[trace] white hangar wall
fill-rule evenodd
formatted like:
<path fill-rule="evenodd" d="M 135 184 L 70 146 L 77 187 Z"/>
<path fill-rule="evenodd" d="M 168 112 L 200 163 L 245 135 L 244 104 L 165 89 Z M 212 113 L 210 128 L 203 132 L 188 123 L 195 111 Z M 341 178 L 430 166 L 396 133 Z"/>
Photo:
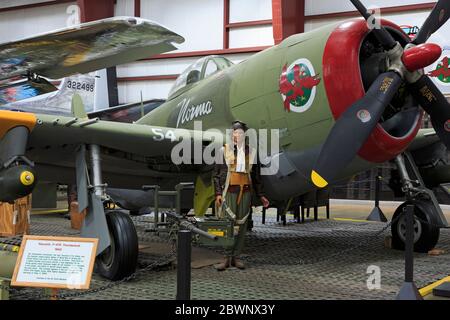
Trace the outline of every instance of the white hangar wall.
<path fill-rule="evenodd" d="M 272 18 L 272 13 L 271 0 L 230 0 L 230 22 L 233 23 L 250 21 L 270 19 Z"/>
<path fill-rule="evenodd" d="M 251 21 L 255 21 L 272 20 L 272 0 L 230 0 L 229 7 L 229 21 L 231 24 L 236 23 L 243 23 Z M 229 47 L 232 48 L 246 47 L 267 46 L 274 45 L 272 24 L 264 26 L 260 25 L 261 26 L 249 26 L 242 28 L 235 28 L 230 29 L 229 38 Z"/>
<path fill-rule="evenodd" d="M 179 46 L 178 52 L 206 50 L 214 50 L 222 47 L 223 23 L 223 0 L 192 0 L 188 1 L 182 0 L 143 0 L 141 3 L 141 17 L 145 18 L 158 22 L 184 37 L 186 41 Z"/>
<path fill-rule="evenodd" d="M 192 63 L 203 56 L 210 54 L 222 54 L 235 63 L 246 59 L 254 53 L 227 53 L 235 49 L 253 47 L 266 47 L 274 44 L 271 22 L 264 25 L 239 26 L 238 24 L 272 19 L 272 0 L 187 0 L 141 0 L 140 16 L 157 22 L 176 32 L 185 38 L 185 43 L 176 46 L 180 49 L 169 53 L 168 59 L 145 60 L 117 67 L 119 98 L 119 103 L 139 102 L 141 90 L 144 99 L 159 98 L 166 98 L 176 76 Z M 117 0 L 115 11 L 116 16 L 134 14 L 134 0 Z M 228 47 L 224 48 L 225 21 L 224 16 L 225 1 L 229 1 L 228 6 L 229 12 Z M 187 57 L 178 57 L 179 53 L 185 53 Z M 237 29 L 232 25 L 237 24 Z"/>
<path fill-rule="evenodd" d="M 115 11 L 115 16 L 134 16 L 135 14 L 135 1 L 133 0 L 117 0 L 116 3 L 114 13 Z"/>
<path fill-rule="evenodd" d="M 142 91 L 144 99 L 157 98 L 166 98 L 171 86 L 175 79 L 188 65 L 205 55 L 212 54 L 223 54 L 234 62 L 238 63 L 264 48 L 274 44 L 274 38 L 272 10 L 272 3 L 288 0 L 125 0 L 116 0 L 114 15 L 119 16 L 132 16 L 136 15 L 156 21 L 181 34 L 186 40 L 177 50 L 160 56 L 156 59 L 148 59 L 117 67 L 119 96 L 119 103 L 136 102 L 140 100 L 140 91 Z M 62 0 L 60 4 L 39 5 L 55 0 L 1 0 L 0 5 L 0 42 L 11 41 L 37 34 L 65 27 L 71 14 L 67 9 L 78 1 Z M 399 24 L 414 25 L 420 26 L 428 14 L 434 1 L 426 0 L 363 0 L 367 6 L 376 5 L 382 8 L 382 16 Z M 331 23 L 358 16 L 349 1 L 321 0 L 305 0 L 304 25 L 306 31 Z M 450 45 L 447 41 L 450 27 L 446 26 L 430 40 L 438 43 L 450 49 Z M 448 85 L 444 91 L 450 93 Z M 300 12 L 297 16 L 302 19 Z"/>
<path fill-rule="evenodd" d="M 135 16 L 136 11 L 135 4 L 140 2 L 140 9 L 137 15 L 141 17 L 153 20 L 164 25 L 185 37 L 186 41 L 166 59 L 147 60 L 117 67 L 119 96 L 120 103 L 136 102 L 140 100 L 140 91 L 142 90 L 144 99 L 157 98 L 166 98 L 175 77 L 183 71 L 188 65 L 205 55 L 212 54 L 224 54 L 233 62 L 238 63 L 264 47 L 273 45 L 273 33 L 271 24 L 272 14 L 272 0 L 169 0 L 116 0 L 114 11 L 114 16 Z M 55 0 L 1 0 L 0 5 L 0 42 L 7 42 L 66 27 L 71 13 L 66 10 L 72 5 L 76 5 L 77 1 L 60 0 L 61 4 L 54 4 Z M 224 17 L 226 5 L 228 9 L 228 21 Z M 227 39 L 228 43 L 224 44 L 224 33 L 228 33 Z M 176 57 L 180 53 L 186 53 L 186 56 Z M 257 24 L 244 25 L 250 21 Z M 46 1 L 51 4 L 45 5 Z"/>
<path fill-rule="evenodd" d="M 355 9 L 351 2 L 347 0 L 305 0 L 305 15 L 307 16 L 323 14 L 338 13 L 343 12 L 354 11 Z M 368 8 L 375 7 L 382 8 L 399 6 L 412 5 L 434 2 L 437 2 L 437 0 L 431 0 L 427 1 L 421 0 L 363 0 L 364 5 Z"/>
<path fill-rule="evenodd" d="M 35 4 L 54 1 L 52 0 L 2 0 L 0 3 L 0 9 L 3 8 L 7 8 L 21 6 Z"/>
<path fill-rule="evenodd" d="M 33 8 L 22 9 L 0 12 L 0 43 L 16 40 L 38 34 L 66 27 L 69 19 L 70 19 L 70 13 L 66 13 L 69 6 L 76 4 L 76 1 Z M 17 4 L 15 0 L 11 1 L 1 2 L 0 8 L 6 8 L 11 7 L 14 1 L 14 6 L 20 5 L 26 5 L 39 2 L 40 4 L 44 1 L 18 1 Z"/>

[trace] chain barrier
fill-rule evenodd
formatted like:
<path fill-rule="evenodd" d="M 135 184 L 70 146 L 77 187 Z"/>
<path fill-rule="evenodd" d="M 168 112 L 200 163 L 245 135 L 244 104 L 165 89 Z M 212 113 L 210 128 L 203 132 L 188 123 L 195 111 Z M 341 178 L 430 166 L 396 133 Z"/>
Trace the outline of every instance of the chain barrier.
<path fill-rule="evenodd" d="M 330 260 L 332 258 L 357 249 L 365 246 L 369 244 L 372 240 L 377 238 L 381 235 L 392 226 L 392 224 L 398 220 L 403 214 L 404 213 L 400 213 L 397 217 L 386 224 L 381 230 L 366 238 L 361 241 L 357 244 L 348 248 L 339 251 L 332 254 L 328 256 L 315 258 L 313 259 L 306 260 L 302 260 L 298 263 L 295 265 L 307 265 L 319 263 Z"/>
<path fill-rule="evenodd" d="M 159 259 L 151 263 L 145 267 L 122 279 L 118 281 L 112 282 L 103 286 L 97 288 L 91 289 L 85 291 L 72 293 L 66 293 L 53 295 L 49 294 L 39 294 L 24 292 L 21 290 L 10 288 L 10 286 L 0 286 L 0 289 L 8 290 L 10 294 L 14 294 L 18 298 L 24 298 L 37 300 L 42 299 L 61 299 L 79 297 L 107 290 L 120 285 L 131 280 L 132 280 L 145 273 L 166 265 L 171 262 L 176 255 L 176 250 L 172 250 L 171 252 L 165 255 Z"/>
<path fill-rule="evenodd" d="M 309 265 L 323 262 L 327 261 L 336 256 L 342 255 L 344 253 L 357 249 L 366 245 L 374 239 L 378 238 L 381 235 L 392 226 L 392 224 L 398 221 L 402 216 L 405 212 L 402 212 L 394 219 L 389 222 L 380 230 L 366 238 L 357 244 L 348 248 L 339 251 L 327 256 L 307 260 L 303 260 L 293 265 Z M 291 231 L 303 231 L 296 228 L 279 227 L 269 226 L 258 226 L 258 228 L 267 229 L 275 229 Z M 252 249 L 261 247 L 265 247 L 268 245 L 265 243 L 258 246 L 251 246 Z M 224 250 L 217 249 L 213 249 L 213 251 L 223 254 Z M 279 242 L 285 242 L 287 239 L 280 239 Z M 270 242 L 272 243 L 278 241 L 271 239 Z M 242 257 L 243 260 L 246 260 L 246 257 Z"/>

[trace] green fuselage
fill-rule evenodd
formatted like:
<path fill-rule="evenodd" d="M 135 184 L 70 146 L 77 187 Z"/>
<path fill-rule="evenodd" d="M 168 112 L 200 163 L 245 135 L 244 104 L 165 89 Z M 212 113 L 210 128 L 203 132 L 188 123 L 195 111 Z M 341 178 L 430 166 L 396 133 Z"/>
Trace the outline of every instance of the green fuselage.
<path fill-rule="evenodd" d="M 110 187 L 137 189 L 146 184 L 159 184 L 163 190 L 172 190 L 177 183 L 195 181 L 198 176 L 206 176 L 211 173 L 212 166 L 193 165 L 177 166 L 171 161 L 170 152 L 160 150 L 157 157 L 152 157 L 152 149 L 157 146 L 150 144 L 149 150 L 142 149 L 148 139 L 143 126 L 161 126 L 166 133 L 173 128 L 205 130 L 217 129 L 224 133 L 237 118 L 253 129 L 279 129 L 279 150 L 269 154 L 270 164 L 279 162 L 279 168 L 274 174 L 264 176 L 265 190 L 270 199 L 284 200 L 314 190 L 310 174 L 322 146 L 335 122 L 329 103 L 323 77 L 323 60 L 326 44 L 337 25 L 330 25 L 311 32 L 291 36 L 279 44 L 254 55 L 242 63 L 230 66 L 203 79 L 180 88 L 172 93 L 167 101 L 138 121 L 140 133 L 134 145 L 130 144 L 126 133 L 132 129 L 125 125 L 114 125 L 108 122 L 99 123 L 97 136 L 105 139 L 102 170 L 104 179 Z M 40 146 L 40 140 L 53 142 L 58 148 L 45 149 L 45 145 L 29 150 L 26 154 L 38 164 L 38 175 L 44 181 L 55 181 L 61 183 L 74 183 L 73 157 L 76 145 L 66 145 L 68 137 L 63 134 L 59 136 L 55 130 L 65 130 L 57 126 L 45 126 L 46 129 L 36 128 L 30 138 L 33 143 Z M 336 175 L 338 179 L 346 178 L 376 165 L 357 156 L 346 169 Z M 75 143 L 94 141 L 81 129 L 78 139 L 71 139 Z M 115 134 L 110 142 L 108 136 L 112 129 Z M 124 130 L 124 138 L 117 134 L 120 130 Z M 50 123 L 54 118 L 42 116 Z M 198 120 L 202 128 L 193 127 Z M 298 83 L 304 84 L 300 92 Z M 309 77 L 309 84 L 304 80 Z"/>
<path fill-rule="evenodd" d="M 255 129 L 280 129 L 280 148 L 283 153 L 293 155 L 297 160 L 287 160 L 295 168 L 297 176 L 290 175 L 291 180 L 285 180 L 282 186 L 273 186 L 275 177 L 267 178 L 268 188 L 274 198 L 284 198 L 304 193 L 315 188 L 310 184 L 309 174 L 321 145 L 325 140 L 335 121 L 330 108 L 323 79 L 318 83 L 312 103 L 307 110 L 301 112 L 287 111 L 280 90 L 280 79 L 284 67 L 292 65 L 294 61 L 307 60 L 313 65 L 314 72 L 320 79 L 323 65 L 322 61 L 325 45 L 336 25 L 330 25 L 311 32 L 291 36 L 279 44 L 254 55 L 245 61 L 221 71 L 209 77 L 187 86 L 173 95 L 161 106 L 137 122 L 142 124 L 194 129 L 194 121 L 201 121 L 203 130 L 215 128 L 224 132 L 230 125 L 233 120 L 239 119 Z M 357 157 L 347 169 L 341 174 L 340 178 L 349 176 L 375 165 Z M 282 161 L 279 166 L 285 166 Z"/>
<path fill-rule="evenodd" d="M 260 129 L 278 129 L 282 130 L 281 146 L 289 150 L 303 150 L 320 144 L 326 137 L 334 121 L 328 102 L 323 81 L 317 85 L 317 91 L 313 104 L 307 111 L 299 113 L 285 111 L 283 104 L 283 99 L 279 91 L 279 81 L 283 66 L 288 65 L 300 58 L 308 59 L 313 64 L 316 74 L 322 74 L 322 57 L 327 38 L 335 26 L 330 26 L 311 32 L 292 36 L 279 44 L 254 55 L 245 61 L 226 69 L 198 82 L 188 85 L 179 94 L 172 97 L 164 104 L 137 122 L 143 124 L 192 129 L 195 120 L 202 121 L 203 129 L 216 128 L 222 130 L 229 128 L 232 121 L 238 119 L 247 123 L 251 128 Z M 183 122 L 178 116 L 187 102 L 189 108 L 207 103 L 211 103 L 211 112 Z"/>

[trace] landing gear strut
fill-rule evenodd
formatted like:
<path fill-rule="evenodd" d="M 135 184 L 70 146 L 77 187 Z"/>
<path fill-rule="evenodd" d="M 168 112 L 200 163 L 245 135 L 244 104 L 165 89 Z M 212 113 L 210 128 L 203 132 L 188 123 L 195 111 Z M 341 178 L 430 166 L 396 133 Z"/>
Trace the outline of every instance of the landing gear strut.
<path fill-rule="evenodd" d="M 116 211 L 109 212 L 105 216 L 104 202 L 109 200 L 106 194 L 106 184 L 102 183 L 101 156 L 101 150 L 99 145 L 90 145 L 89 148 L 91 174 L 89 178 L 85 157 L 86 148 L 83 145 L 78 152 L 76 164 L 77 174 L 78 198 L 81 211 L 88 207 L 88 213 L 85 218 L 81 232 L 83 237 L 99 238 L 96 263 L 96 271 L 102 276 L 111 280 L 118 280 L 130 275 L 134 272 L 137 266 L 138 250 L 138 239 L 136 230 L 132 221 L 128 215 L 122 212 Z"/>

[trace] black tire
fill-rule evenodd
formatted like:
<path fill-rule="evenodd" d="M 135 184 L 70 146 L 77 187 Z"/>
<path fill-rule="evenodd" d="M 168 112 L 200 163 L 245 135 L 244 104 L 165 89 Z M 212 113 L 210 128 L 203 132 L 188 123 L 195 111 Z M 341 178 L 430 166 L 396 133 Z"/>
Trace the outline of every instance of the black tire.
<path fill-rule="evenodd" d="M 102 254 L 97 257 L 96 262 L 96 271 L 102 276 L 111 280 L 119 280 L 130 275 L 135 272 L 138 260 L 138 239 L 135 227 L 129 215 L 119 211 L 111 211 L 106 214 L 106 218 L 111 238 L 111 246 L 105 250 Z"/>
<path fill-rule="evenodd" d="M 426 253 L 435 247 L 439 239 L 440 229 L 434 225 L 435 221 L 427 209 L 427 205 L 420 205 L 420 203 L 415 203 L 414 218 L 414 252 Z M 398 219 L 397 218 L 402 212 L 404 207 L 409 203 L 405 202 L 400 206 L 396 210 L 393 217 L 394 222 L 391 227 L 392 239 L 392 249 L 405 250 L 406 223 L 406 216 L 404 215 Z M 421 222 L 421 220 L 427 222 Z"/>

